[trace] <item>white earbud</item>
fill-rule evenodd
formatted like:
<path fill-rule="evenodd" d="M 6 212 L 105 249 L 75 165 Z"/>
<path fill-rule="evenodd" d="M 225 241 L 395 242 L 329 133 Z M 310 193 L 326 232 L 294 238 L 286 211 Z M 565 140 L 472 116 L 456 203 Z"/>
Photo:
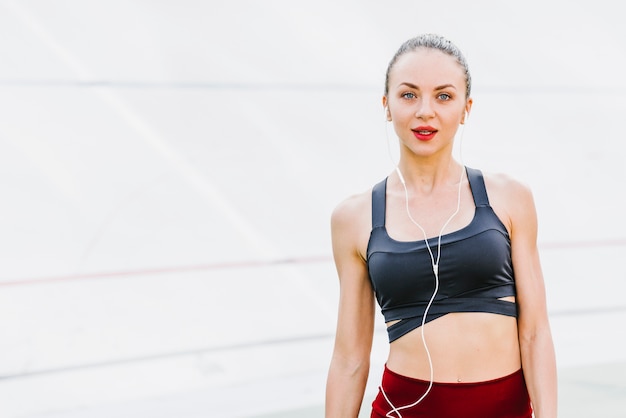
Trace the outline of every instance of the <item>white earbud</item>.
<path fill-rule="evenodd" d="M 469 112 L 466 110 L 465 109 L 464 116 L 461 121 L 461 124 L 465 124 L 466 121 L 469 117 Z"/>

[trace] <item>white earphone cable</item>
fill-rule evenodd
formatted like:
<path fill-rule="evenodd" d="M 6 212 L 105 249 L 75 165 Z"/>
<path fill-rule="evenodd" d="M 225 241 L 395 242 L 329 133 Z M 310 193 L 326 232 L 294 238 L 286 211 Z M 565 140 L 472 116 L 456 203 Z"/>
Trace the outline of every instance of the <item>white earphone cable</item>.
<path fill-rule="evenodd" d="M 457 205 L 455 210 L 442 227 L 438 236 L 437 251 L 437 255 L 436 259 L 429 244 L 427 235 L 423 227 L 412 217 L 409 206 L 408 188 L 399 168 L 400 167 L 396 167 L 396 171 L 404 188 L 405 196 L 405 203 L 407 214 L 412 223 L 416 225 L 423 233 L 425 243 L 431 259 L 432 267 L 435 278 L 435 288 L 431 297 L 425 309 L 422 320 L 421 329 L 421 336 L 422 340 L 429 364 L 430 372 L 429 386 L 422 396 L 418 400 L 411 404 L 398 407 L 394 406 L 383 389 L 381 384 L 380 390 L 392 409 L 386 416 L 392 418 L 391 414 L 396 413 L 398 418 L 402 418 L 399 410 L 407 409 L 417 405 L 426 397 L 432 388 L 434 380 L 434 370 L 432 362 L 432 358 L 426 340 L 424 330 L 427 315 L 438 292 L 439 286 L 439 262 L 441 254 L 441 240 L 444 230 L 460 210 L 462 184 L 465 170 L 462 165 L 457 195 Z"/>
<path fill-rule="evenodd" d="M 404 178 L 397 164 L 395 170 L 403 186 L 405 194 L 405 205 L 407 214 L 412 223 L 416 225 L 421 231 L 424 237 L 425 244 L 430 256 L 435 280 L 435 287 L 432 295 L 425 309 L 422 320 L 421 329 L 421 337 L 429 364 L 430 372 L 429 386 L 421 397 L 416 401 L 411 404 L 398 407 L 394 406 L 381 385 L 380 390 L 387 402 L 393 409 L 386 414 L 386 418 L 394 418 L 392 414 L 396 414 L 398 418 L 402 418 L 400 411 L 406 409 L 416 406 L 426 397 L 432 388 L 434 381 L 434 369 L 430 352 L 426 340 L 424 331 L 427 315 L 439 290 L 439 264 L 441 253 L 441 241 L 444 230 L 452 220 L 460 212 L 462 186 L 465 173 L 465 169 L 462 156 L 462 142 L 464 131 L 464 126 L 463 124 L 459 147 L 461 170 L 457 194 L 457 205 L 456 209 L 443 225 L 438 235 L 437 248 L 437 255 L 436 259 L 428 242 L 428 238 L 424 229 L 412 216 L 410 212 L 408 190 Z M 388 149 L 391 158 L 391 153 L 389 147 L 389 141 L 387 141 Z"/>

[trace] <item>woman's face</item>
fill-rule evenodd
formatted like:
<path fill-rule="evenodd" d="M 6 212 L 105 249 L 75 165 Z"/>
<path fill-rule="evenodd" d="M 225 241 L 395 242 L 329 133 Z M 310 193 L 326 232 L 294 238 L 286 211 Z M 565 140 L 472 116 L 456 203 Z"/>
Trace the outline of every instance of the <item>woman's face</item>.
<path fill-rule="evenodd" d="M 400 141 L 402 151 L 425 157 L 444 152 L 452 152 L 454 137 L 460 123 L 464 122 L 465 112 L 470 110 L 472 101 L 465 98 L 466 84 L 464 71 L 455 58 L 436 49 L 419 48 L 400 57 L 390 71 L 388 96 L 383 97 L 383 105 L 387 107 L 387 116 L 392 122 Z"/>

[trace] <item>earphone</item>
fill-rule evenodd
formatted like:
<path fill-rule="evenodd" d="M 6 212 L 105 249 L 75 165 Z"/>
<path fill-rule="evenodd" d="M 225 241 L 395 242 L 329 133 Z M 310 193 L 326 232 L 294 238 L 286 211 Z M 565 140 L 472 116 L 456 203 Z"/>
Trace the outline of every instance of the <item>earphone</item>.
<path fill-rule="evenodd" d="M 397 407 L 393 404 L 385 392 L 381 384 L 379 389 L 387 402 L 392 409 L 386 415 L 387 418 L 394 418 L 392 414 L 396 414 L 398 418 L 402 418 L 400 411 L 406 409 L 416 406 L 425 399 L 432 389 L 434 382 L 434 369 L 430 352 L 426 340 L 424 330 L 428 313 L 435 299 L 439 289 L 439 264 L 441 253 L 441 241 L 443 233 L 446 227 L 459 212 L 461 204 L 461 195 L 463 180 L 465 173 L 465 168 L 462 156 L 462 150 L 460 146 L 460 153 L 461 175 L 459 181 L 457 200 L 457 206 L 454 212 L 443 225 L 438 236 L 437 251 L 437 256 L 435 257 L 429 244 L 427 235 L 424 229 L 412 216 L 410 211 L 408 190 L 406 182 L 398 165 L 396 165 L 395 170 L 404 189 L 405 195 L 405 205 L 407 214 L 412 223 L 416 225 L 422 232 L 426 246 L 431 259 L 431 264 L 435 280 L 435 287 L 431 297 L 423 313 L 421 328 L 421 337 L 428 360 L 430 371 L 430 376 L 428 388 L 416 401 L 411 404 Z M 469 112 L 465 110 L 463 119 L 461 121 L 462 126 L 469 116 Z M 461 137 L 459 141 L 461 147 L 464 131 L 464 125 L 461 132 Z M 387 106 L 384 107 L 387 114 L 388 110 Z"/>
<path fill-rule="evenodd" d="M 469 117 L 469 111 L 465 110 L 464 113 L 464 115 L 461 121 L 461 124 L 465 124 L 465 123 Z"/>
<path fill-rule="evenodd" d="M 461 164 L 461 175 L 459 181 L 456 209 L 443 225 L 438 235 L 437 254 L 436 259 L 428 242 L 428 237 L 424 229 L 412 216 L 410 212 L 408 190 L 405 180 L 399 167 L 396 165 L 396 172 L 404 189 L 405 195 L 405 205 L 407 214 L 410 220 L 422 231 L 425 243 L 431 259 L 431 264 L 435 280 L 435 288 L 424 311 L 420 330 L 422 340 L 429 364 L 430 372 L 429 386 L 424 393 L 418 400 L 411 404 L 398 407 L 394 406 L 388 397 L 381 385 L 380 389 L 387 402 L 393 409 L 386 414 L 387 418 L 393 418 L 392 414 L 397 414 L 398 418 L 403 418 L 399 411 L 413 407 L 420 403 L 429 393 L 434 383 L 434 370 L 431 355 L 426 340 L 424 330 L 428 313 L 438 292 L 439 286 L 439 264 L 441 253 L 441 241 L 443 233 L 446 227 L 459 212 L 461 204 L 461 195 L 463 180 L 465 173 L 465 168 Z"/>

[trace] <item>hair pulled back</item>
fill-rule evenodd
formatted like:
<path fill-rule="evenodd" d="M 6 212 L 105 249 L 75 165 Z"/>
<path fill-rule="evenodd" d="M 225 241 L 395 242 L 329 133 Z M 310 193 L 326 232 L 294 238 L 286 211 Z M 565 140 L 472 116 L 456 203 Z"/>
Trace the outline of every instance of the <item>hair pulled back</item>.
<path fill-rule="evenodd" d="M 389 86 L 389 76 L 393 67 L 401 56 L 407 53 L 412 52 L 419 48 L 435 49 L 454 57 L 463 69 L 465 74 L 466 84 L 466 98 L 470 98 L 471 88 L 471 78 L 468 65 L 466 60 L 459 48 L 447 39 L 439 35 L 433 34 L 423 34 L 410 39 L 403 43 L 391 60 L 387 68 L 385 82 L 385 96 L 388 96 Z"/>

